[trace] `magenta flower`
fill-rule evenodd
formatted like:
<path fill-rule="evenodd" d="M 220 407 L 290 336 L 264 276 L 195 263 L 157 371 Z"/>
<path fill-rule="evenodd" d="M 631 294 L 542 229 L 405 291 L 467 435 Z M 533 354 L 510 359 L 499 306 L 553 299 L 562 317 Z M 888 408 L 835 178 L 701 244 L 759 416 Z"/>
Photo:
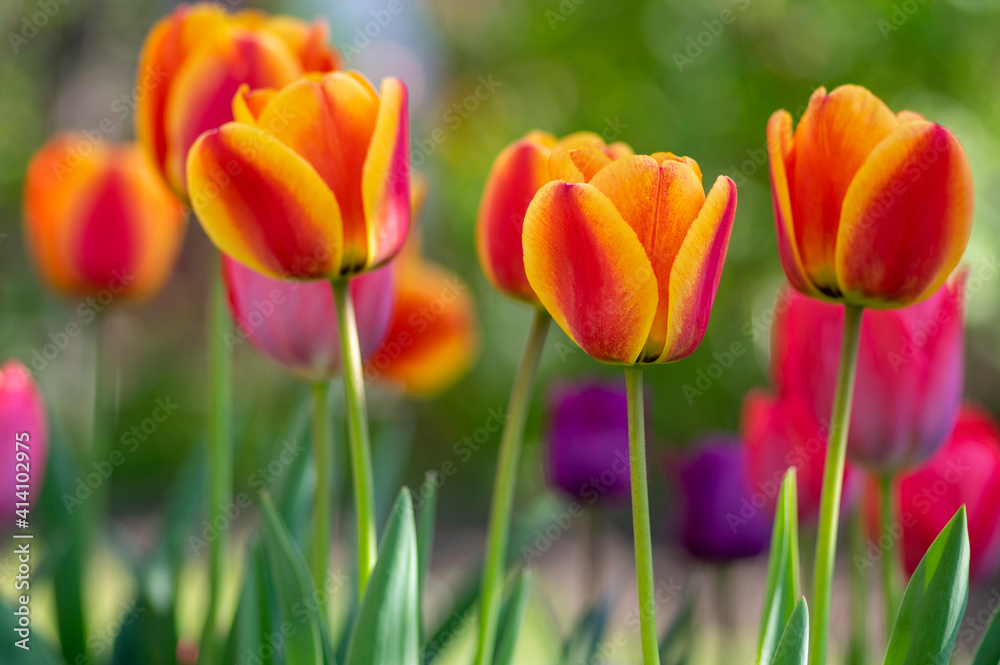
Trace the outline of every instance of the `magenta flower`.
<path fill-rule="evenodd" d="M 0 462 L 0 483 L 3 493 L 2 507 L 0 507 L 4 530 L 12 528 L 18 516 L 16 503 L 24 501 L 32 506 L 37 499 L 46 471 L 48 452 L 48 425 L 44 399 L 28 369 L 19 362 L 11 360 L 0 366 L 0 431 L 2 455 Z"/>
<path fill-rule="evenodd" d="M 332 286 L 325 280 L 307 282 L 278 280 L 255 271 L 224 255 L 222 267 L 231 313 L 237 325 L 236 340 L 248 339 L 260 352 L 295 376 L 310 382 L 326 381 L 338 374 L 342 368 L 340 345 Z M 352 280 L 350 286 L 355 308 L 362 357 L 366 359 L 378 348 L 388 330 L 394 308 L 394 288 L 392 267 L 388 266 L 364 274 Z"/>

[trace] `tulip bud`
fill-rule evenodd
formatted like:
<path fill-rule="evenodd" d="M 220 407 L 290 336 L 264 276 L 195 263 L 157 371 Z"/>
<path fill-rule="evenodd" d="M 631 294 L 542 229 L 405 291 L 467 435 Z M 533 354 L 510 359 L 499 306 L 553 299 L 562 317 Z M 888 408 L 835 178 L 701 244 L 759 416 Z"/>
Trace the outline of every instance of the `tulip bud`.
<path fill-rule="evenodd" d="M 624 386 L 591 381 L 574 385 L 561 385 L 552 390 L 549 399 L 549 420 L 545 460 L 547 480 L 550 486 L 560 490 L 568 496 L 589 505 L 599 501 L 615 503 L 629 501 L 630 491 L 627 404 Z"/>
<path fill-rule="evenodd" d="M 184 230 L 184 214 L 181 206 L 150 167 L 140 148 L 134 144 L 95 143 L 85 134 L 67 133 L 52 138 L 31 160 L 26 177 L 24 197 L 24 223 L 29 249 L 42 276 L 51 288 L 64 294 L 100 296 L 102 304 L 118 299 L 143 300 L 156 294 L 169 276 L 178 255 Z"/>
<path fill-rule="evenodd" d="M 960 408 L 963 382 L 963 296 L 965 279 L 964 272 L 938 290 L 931 298 L 906 308 L 865 312 L 861 326 L 856 380 L 846 453 L 854 462 L 882 475 L 919 464 L 932 455 L 944 442 L 952 428 Z M 775 321 L 772 343 L 772 375 L 782 394 L 798 393 L 806 397 L 820 418 L 829 418 L 838 368 L 844 312 L 842 307 L 788 292 L 781 297 L 784 304 Z"/>
<path fill-rule="evenodd" d="M 16 361 L 7 361 L 0 369 L 0 438 L 2 453 L 0 464 L 0 486 L 3 490 L 3 504 L 0 510 L 3 531 L 14 528 L 19 517 L 17 509 L 30 508 L 37 500 L 47 468 L 48 448 L 48 427 L 45 402 L 28 369 Z M 22 501 L 28 505 L 19 507 L 14 504 Z M 31 525 L 30 516 L 26 521 Z"/>
<path fill-rule="evenodd" d="M 233 120 L 231 101 L 242 83 L 254 88 L 283 87 L 308 72 L 328 72 L 338 67 L 340 58 L 336 51 L 327 45 L 327 27 L 321 23 L 308 23 L 284 16 L 268 16 L 255 11 L 228 13 L 221 4 L 199 3 L 179 7 L 150 30 L 142 49 L 137 75 L 136 135 L 154 164 L 177 195 L 186 199 L 185 165 L 189 149 L 200 134 Z"/>
<path fill-rule="evenodd" d="M 698 442 L 677 461 L 677 469 L 667 473 L 676 473 L 679 485 L 681 505 L 677 534 L 678 543 L 694 557 L 705 561 L 726 562 L 756 556 L 767 548 L 771 530 L 770 516 L 752 508 L 751 497 L 754 491 L 750 486 L 747 465 L 747 450 L 735 436 L 718 435 L 708 437 Z"/>
<path fill-rule="evenodd" d="M 970 166 L 961 145 L 950 131 L 906 110 L 897 115 L 865 88 L 845 84 L 828 95 L 825 88 L 816 89 L 794 134 L 790 114 L 783 110 L 773 113 L 767 128 L 771 185 L 780 260 L 790 283 L 805 295 L 873 308 L 898 308 L 924 299 L 938 290 L 961 259 L 972 229 L 973 189 Z"/>
<path fill-rule="evenodd" d="M 264 355 L 301 379 L 310 382 L 326 381 L 342 371 L 341 350 L 332 285 L 325 281 L 303 282 L 277 280 L 257 272 L 223 254 L 222 269 L 231 313 L 237 326 L 230 348 L 247 338 Z M 355 311 L 362 357 L 367 358 L 375 351 L 387 332 L 393 313 L 393 276 L 392 267 L 388 266 L 353 279 L 350 285 Z"/>
<path fill-rule="evenodd" d="M 1000 429 L 992 417 L 979 409 L 967 406 L 962 409 L 954 428 L 944 445 L 924 464 L 899 478 L 897 484 L 899 523 L 888 528 L 901 526 L 905 569 L 911 575 L 935 538 L 963 504 L 967 509 L 970 556 L 970 576 L 978 581 L 992 578 L 1000 566 L 1000 521 L 996 518 L 1000 511 Z M 878 498 L 875 486 L 869 485 L 866 501 L 872 524 L 877 524 Z M 878 533 L 872 540 L 877 543 L 885 537 L 896 538 L 891 534 Z"/>

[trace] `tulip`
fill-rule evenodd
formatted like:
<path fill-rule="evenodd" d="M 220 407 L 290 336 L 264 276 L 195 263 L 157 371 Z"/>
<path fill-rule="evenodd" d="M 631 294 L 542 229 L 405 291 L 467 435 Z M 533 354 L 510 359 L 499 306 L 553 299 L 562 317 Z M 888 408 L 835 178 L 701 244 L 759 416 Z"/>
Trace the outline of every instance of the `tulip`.
<path fill-rule="evenodd" d="M 83 134 L 65 133 L 54 137 L 34 155 L 28 167 L 24 195 L 24 219 L 28 246 L 40 273 L 51 288 L 68 295 L 101 295 L 103 301 L 109 298 L 140 301 L 152 297 L 162 288 L 175 263 L 184 233 L 183 209 L 148 164 L 140 148 L 134 144 L 95 143 Z"/>
<path fill-rule="evenodd" d="M 897 484 L 896 495 L 901 509 L 899 523 L 902 528 L 902 547 L 905 570 L 911 575 L 937 535 L 962 505 L 967 508 L 970 555 L 970 574 L 973 579 L 984 580 L 992 578 L 1000 567 L 1000 521 L 996 518 L 1000 511 L 1000 428 L 990 415 L 975 407 L 964 406 L 955 426 L 944 445 L 923 465 L 902 476 Z M 866 504 L 871 515 L 878 509 L 875 487 L 869 485 Z M 882 532 L 872 535 L 876 542 L 887 536 Z M 889 533 L 890 540 L 899 537 Z"/>
<path fill-rule="evenodd" d="M 404 244 L 409 224 L 409 159 L 406 87 L 396 78 L 383 80 L 381 96 L 358 73 L 338 73 L 303 78 L 278 91 L 241 89 L 232 102 L 236 120 L 199 136 L 188 158 L 188 180 L 192 205 L 207 234 L 222 252 L 259 272 L 281 279 L 341 279 L 381 266 L 395 256 Z"/>
<path fill-rule="evenodd" d="M 815 91 L 793 135 L 791 114 L 783 110 L 773 113 L 767 128 L 771 186 L 780 259 L 791 285 L 806 295 L 873 308 L 901 307 L 922 300 L 936 292 L 959 262 L 970 236 L 973 206 L 973 188 L 969 164 L 960 143 L 950 131 L 907 110 L 896 115 L 866 88 L 847 84 L 829 93 L 822 87 Z"/>
<path fill-rule="evenodd" d="M 522 230 L 525 214 L 533 197 L 542 186 L 554 179 L 562 177 L 562 172 L 585 170 L 589 175 L 615 159 L 634 154 L 627 144 L 619 142 L 608 145 L 596 134 L 589 132 L 577 132 L 559 140 L 547 132 L 533 131 L 504 149 L 496 159 L 490 172 L 480 205 L 476 233 L 477 247 L 482 268 L 487 278 L 494 287 L 513 298 L 538 306 L 538 299 L 526 277 L 522 249 Z"/>
<path fill-rule="evenodd" d="M 11 360 L 0 366 L 0 434 L 4 452 L 0 467 L 5 499 L 2 511 L 2 526 L 6 529 L 14 528 L 17 519 L 23 519 L 27 510 L 37 499 L 47 469 L 48 445 L 48 426 L 45 401 L 28 369 L 18 362 Z M 32 521 L 29 516 L 26 521 L 31 525 Z M 25 506 L 14 505 L 23 502 Z"/>
<path fill-rule="evenodd" d="M 343 366 L 332 285 L 326 281 L 304 282 L 277 280 L 257 272 L 223 255 L 222 271 L 231 313 L 236 323 L 238 339 L 248 339 L 264 355 L 300 379 L 313 383 L 329 380 L 340 373 Z M 350 286 L 355 304 L 362 357 L 369 358 L 385 337 L 393 316 L 393 270 L 390 265 L 353 279 Z"/>
<path fill-rule="evenodd" d="M 395 288 L 396 304 L 383 343 L 373 352 L 365 370 L 366 379 L 376 379 L 399 386 L 412 395 L 427 398 L 439 395 L 450 388 L 467 373 L 478 355 L 479 336 L 473 301 L 468 293 L 469 287 L 462 279 L 446 268 L 414 256 L 400 259 Z"/>
<path fill-rule="evenodd" d="M 768 547 L 771 529 L 769 517 L 757 512 L 746 514 L 745 506 L 750 503 L 755 490 L 750 486 L 747 466 L 749 458 L 748 449 L 742 446 L 738 436 L 714 435 L 695 443 L 692 450 L 681 457 L 676 474 L 679 482 L 681 505 L 677 536 L 679 544 L 696 559 L 715 562 L 727 562 L 757 556 Z"/>
<path fill-rule="evenodd" d="M 829 435 L 829 423 L 817 418 L 809 402 L 801 395 L 791 394 L 776 398 L 759 390 L 752 390 L 744 399 L 741 421 L 741 434 L 747 450 L 747 470 L 753 496 L 750 504 L 766 506 L 769 515 L 773 514 L 781 482 L 788 468 L 795 466 L 797 471 L 798 514 L 802 522 L 815 522 L 819 514 Z M 860 486 L 861 477 L 849 465 L 844 472 L 843 508 L 847 508 L 854 503 Z"/>
<path fill-rule="evenodd" d="M 592 505 L 599 501 L 613 503 L 627 501 L 630 493 L 628 450 L 628 423 L 626 393 L 621 387 L 595 381 L 572 385 L 561 385 L 551 391 L 549 402 L 550 413 L 545 457 L 548 485 L 561 491 L 574 500 Z"/>
<path fill-rule="evenodd" d="M 242 83 L 254 88 L 281 88 L 308 72 L 329 72 L 341 64 L 338 53 L 327 45 L 327 27 L 321 23 L 308 23 L 284 16 L 268 16 L 256 11 L 229 13 L 216 3 L 200 3 L 181 6 L 151 29 L 142 48 L 137 75 L 137 86 L 136 135 L 153 162 L 178 197 L 186 197 L 185 165 L 189 149 L 200 134 L 232 120 L 231 100 Z"/>
<path fill-rule="evenodd" d="M 956 420 L 961 403 L 963 379 L 963 298 L 965 273 L 943 285 L 931 298 L 903 309 L 868 311 L 861 324 L 856 384 L 847 443 L 847 457 L 872 472 L 887 475 L 927 460 L 945 441 Z M 834 391 L 844 316 L 843 308 L 800 295 L 789 289 L 781 295 L 774 327 L 771 361 L 773 377 L 782 394 L 799 393 L 811 401 L 813 411 L 828 421 Z"/>
<path fill-rule="evenodd" d="M 602 362 L 628 365 L 681 360 L 695 350 L 704 335 L 721 274 L 736 208 L 736 187 L 729 177 L 720 176 L 706 198 L 701 183 L 701 174 L 693 160 L 663 154 L 623 157 L 599 170 L 588 182 L 556 180 L 541 187 L 525 214 L 523 237 L 525 273 L 539 300 L 565 332 L 588 354 Z"/>

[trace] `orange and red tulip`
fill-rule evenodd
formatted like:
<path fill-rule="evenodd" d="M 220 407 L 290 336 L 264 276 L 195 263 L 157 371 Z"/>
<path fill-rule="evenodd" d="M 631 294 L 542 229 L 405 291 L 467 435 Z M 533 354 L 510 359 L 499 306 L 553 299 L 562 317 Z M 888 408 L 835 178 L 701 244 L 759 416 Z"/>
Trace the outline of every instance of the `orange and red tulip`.
<path fill-rule="evenodd" d="M 180 248 L 184 230 L 184 210 L 149 163 L 138 144 L 95 143 L 83 134 L 65 133 L 54 137 L 32 158 L 27 171 L 24 196 L 24 216 L 28 245 L 42 277 L 55 291 L 75 295 L 92 295 L 106 290 L 116 298 L 142 300 L 157 293 L 171 273 Z"/>
<path fill-rule="evenodd" d="M 234 121 L 200 136 L 190 151 L 187 174 L 192 206 L 209 237 L 221 251 L 259 272 L 278 278 L 304 280 L 347 277 L 381 266 L 397 254 L 406 240 L 410 217 L 407 91 L 401 80 L 385 78 L 380 95 L 357 73 L 336 72 L 304 77 L 280 90 L 265 89 L 250 92 L 244 85 L 233 100 Z"/>
<path fill-rule="evenodd" d="M 592 176 L 598 169 L 616 159 L 634 154 L 629 145 L 619 142 L 607 146 L 599 135 L 588 132 L 578 132 L 559 140 L 546 132 L 534 131 L 505 148 L 496 159 L 489 175 L 480 206 L 476 234 L 478 254 L 483 271 L 493 286 L 505 294 L 537 306 L 538 300 L 525 274 L 522 246 L 522 230 L 525 213 L 533 197 L 542 186 L 556 178 L 574 181 L 574 177 Z"/>
<path fill-rule="evenodd" d="M 948 130 L 908 110 L 896 114 L 864 87 L 845 85 L 828 94 L 822 86 L 815 93 L 793 134 L 791 114 L 781 109 L 772 115 L 767 128 L 771 186 L 780 259 L 788 279 L 797 290 L 811 296 L 875 308 L 901 307 L 926 298 L 939 289 L 960 260 L 970 236 L 973 207 L 973 183 L 967 157 L 955 136 Z"/>
<path fill-rule="evenodd" d="M 285 16 L 269 16 L 257 11 L 228 12 L 220 5 L 212 3 L 182 5 L 152 28 L 143 45 L 137 76 L 137 89 L 141 91 L 136 114 L 136 135 L 175 193 L 186 197 L 185 166 L 188 150 L 200 134 L 232 120 L 231 101 L 240 85 L 247 84 L 254 88 L 283 87 L 308 72 L 327 72 L 337 68 L 340 61 L 338 53 L 327 45 L 327 29 L 323 23 L 308 23 Z"/>
<path fill-rule="evenodd" d="M 590 178 L 562 179 L 545 184 L 534 197 L 525 216 L 523 234 L 524 264 L 529 284 L 552 317 L 583 350 L 599 361 L 618 364 L 669 362 L 681 359 L 694 352 L 704 335 L 722 271 L 737 203 L 736 187 L 730 178 L 720 175 L 706 198 L 696 162 L 664 152 L 648 156 L 626 156 L 603 167 Z"/>

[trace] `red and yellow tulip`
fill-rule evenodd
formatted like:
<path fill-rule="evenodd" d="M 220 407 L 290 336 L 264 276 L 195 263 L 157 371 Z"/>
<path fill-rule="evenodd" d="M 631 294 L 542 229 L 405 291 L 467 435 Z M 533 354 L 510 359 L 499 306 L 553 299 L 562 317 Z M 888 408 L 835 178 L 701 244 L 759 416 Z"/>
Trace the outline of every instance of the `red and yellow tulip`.
<path fill-rule="evenodd" d="M 52 138 L 32 159 L 27 172 L 24 195 L 24 222 L 29 249 L 42 276 L 52 289 L 66 294 L 91 295 L 106 290 L 116 298 L 142 300 L 156 294 L 169 276 L 177 258 L 184 232 L 184 210 L 149 163 L 138 144 L 95 143 L 83 134 L 65 133 Z"/>
<path fill-rule="evenodd" d="M 192 206 L 209 237 L 223 252 L 255 270 L 274 277 L 306 280 L 345 277 L 379 267 L 395 256 L 404 245 L 409 225 L 409 162 L 407 92 L 402 82 L 392 77 L 382 82 L 381 97 L 360 74 L 338 72 L 304 77 L 282 89 L 249 90 L 244 85 L 233 100 L 234 121 L 201 135 L 192 147 L 188 161 L 188 183 Z"/>
<path fill-rule="evenodd" d="M 136 135 L 176 195 L 186 197 L 185 166 L 188 150 L 200 134 L 232 120 L 231 100 L 241 84 L 247 84 L 254 88 L 281 88 L 309 72 L 327 72 L 338 68 L 340 57 L 327 43 L 327 27 L 321 23 L 308 23 L 289 17 L 268 15 L 255 11 L 229 13 L 220 5 L 211 2 L 180 6 L 151 29 L 142 48 L 137 76 L 138 104 L 136 115 Z"/>
<path fill-rule="evenodd" d="M 522 230 L 525 213 L 533 197 L 542 186 L 554 179 L 573 181 L 585 173 L 589 175 L 613 160 L 634 154 L 629 145 L 619 142 L 607 146 L 599 135 L 588 132 L 578 132 L 559 139 L 545 132 L 533 131 L 504 149 L 496 159 L 489 175 L 479 210 L 476 237 L 481 266 L 491 284 L 505 294 L 537 306 L 538 300 L 525 274 L 522 246 Z"/>
<path fill-rule="evenodd" d="M 601 362 L 624 364 L 670 362 L 684 358 L 695 350 L 704 335 L 721 275 L 737 203 L 736 187 L 730 178 L 720 175 L 706 198 L 698 165 L 691 159 L 660 152 L 650 156 L 628 156 L 609 163 L 595 171 L 582 167 L 578 159 L 564 160 L 558 178 L 539 189 L 526 212 L 523 231 L 524 263 L 527 279 L 537 297 L 561 327 L 583 350 Z M 558 149 L 550 159 L 550 164 L 558 160 Z"/>
<path fill-rule="evenodd" d="M 907 110 L 896 114 L 864 87 L 845 85 L 829 94 L 821 87 L 815 93 L 793 134 L 791 114 L 781 109 L 772 115 L 767 130 L 771 185 L 780 259 L 791 285 L 807 295 L 874 308 L 901 307 L 926 298 L 939 289 L 962 256 L 972 228 L 973 188 L 969 164 L 958 140 L 950 131 Z"/>

